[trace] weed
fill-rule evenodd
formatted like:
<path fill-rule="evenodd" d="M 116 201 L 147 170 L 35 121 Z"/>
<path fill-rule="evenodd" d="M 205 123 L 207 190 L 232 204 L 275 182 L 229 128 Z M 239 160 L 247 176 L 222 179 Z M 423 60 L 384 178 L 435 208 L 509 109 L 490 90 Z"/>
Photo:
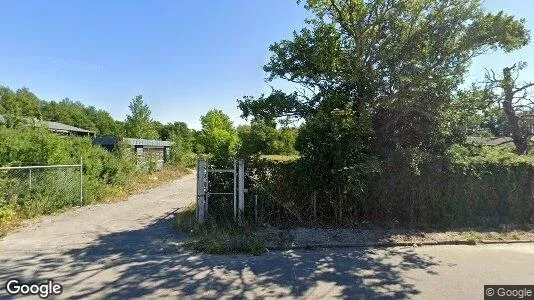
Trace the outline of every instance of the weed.
<path fill-rule="evenodd" d="M 471 232 L 467 234 L 467 236 L 466 240 L 469 245 L 475 245 L 479 243 L 481 239 L 480 235 L 472 232 Z"/>
<path fill-rule="evenodd" d="M 266 252 L 263 239 L 251 233 L 251 231 L 248 226 L 240 226 L 234 223 L 225 226 L 212 220 L 205 221 L 205 224 L 199 225 L 196 221 L 195 205 L 191 204 L 185 209 L 175 215 L 174 222 L 174 228 L 179 231 L 190 234 L 189 239 L 183 244 L 185 248 L 192 249 L 196 251 L 212 254 L 243 254 L 260 255 Z"/>
<path fill-rule="evenodd" d="M 514 232 L 511 236 L 512 239 L 515 240 L 519 240 L 521 239 L 518 233 L 516 232 Z"/>

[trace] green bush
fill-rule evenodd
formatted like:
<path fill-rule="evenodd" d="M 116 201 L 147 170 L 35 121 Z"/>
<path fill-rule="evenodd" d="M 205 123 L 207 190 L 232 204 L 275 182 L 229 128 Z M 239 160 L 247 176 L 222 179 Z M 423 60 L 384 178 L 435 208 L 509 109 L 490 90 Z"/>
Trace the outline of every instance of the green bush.
<path fill-rule="evenodd" d="M 256 161 L 249 163 L 258 182 L 252 192 L 262 195 L 262 218 L 277 225 L 305 225 L 352 226 L 367 223 L 392 226 L 443 228 L 474 226 L 493 226 L 504 223 L 523 224 L 534 222 L 534 156 L 519 156 L 506 149 L 494 148 L 453 146 L 446 155 L 438 156 L 414 150 L 397 150 L 373 164 L 372 171 L 360 171 L 364 176 L 349 178 L 333 173 L 330 178 L 340 185 L 318 181 L 326 175 L 313 172 L 301 161 L 281 163 L 265 161 Z M 268 196 L 261 190 L 268 190 L 273 197 Z M 360 189 L 360 193 L 350 191 L 351 188 Z"/>
<path fill-rule="evenodd" d="M 132 155 L 124 149 L 120 148 L 111 153 L 100 147 L 94 146 L 89 138 L 62 136 L 54 134 L 43 128 L 8 129 L 0 126 L 0 166 L 7 166 L 48 165 L 63 164 L 79 164 L 83 159 L 83 199 L 80 199 L 80 176 L 79 169 L 69 168 L 32 169 L 33 179 L 30 186 L 28 169 L 16 170 L 5 170 L 0 172 L 0 208 L 4 211 L 0 217 L 0 221 L 5 220 L 16 212 L 24 217 L 30 217 L 42 214 L 47 214 L 66 207 L 94 202 L 106 197 L 113 188 L 126 185 L 131 179 L 135 170 L 135 162 Z"/>

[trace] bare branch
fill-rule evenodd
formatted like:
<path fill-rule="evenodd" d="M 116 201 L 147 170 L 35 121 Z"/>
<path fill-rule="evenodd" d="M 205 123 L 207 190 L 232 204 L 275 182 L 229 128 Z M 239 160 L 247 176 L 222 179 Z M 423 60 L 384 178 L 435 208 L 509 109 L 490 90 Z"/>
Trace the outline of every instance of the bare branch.
<path fill-rule="evenodd" d="M 514 95 L 515 94 L 519 92 L 522 91 L 523 91 L 533 86 L 534 86 L 534 82 L 530 82 L 532 83 L 528 83 L 523 86 L 512 91 Z"/>

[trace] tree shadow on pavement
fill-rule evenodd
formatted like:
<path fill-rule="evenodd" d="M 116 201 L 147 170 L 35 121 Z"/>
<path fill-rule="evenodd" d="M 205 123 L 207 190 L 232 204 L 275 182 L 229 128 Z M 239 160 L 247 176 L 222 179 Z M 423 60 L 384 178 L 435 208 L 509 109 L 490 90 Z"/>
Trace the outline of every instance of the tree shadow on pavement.
<path fill-rule="evenodd" d="M 408 298 L 419 293 L 417 289 L 403 279 L 402 272 L 418 269 L 432 276 L 437 274 L 434 267 L 441 263 L 430 257 L 424 257 L 407 248 L 367 249 L 337 249 L 273 252 L 257 257 L 240 255 L 234 256 L 220 256 L 200 254 L 177 249 L 172 243 L 184 237 L 172 231 L 169 221 L 162 220 L 143 229 L 101 235 L 95 243 L 60 253 L 17 254 L 0 256 L 0 282 L 6 282 L 8 278 L 20 278 L 27 281 L 53 279 L 64 286 L 65 296 L 72 298 L 123 298 L 153 296 L 162 297 L 217 298 L 224 296 L 232 298 L 307 297 L 319 298 L 323 296 L 350 298 Z"/>

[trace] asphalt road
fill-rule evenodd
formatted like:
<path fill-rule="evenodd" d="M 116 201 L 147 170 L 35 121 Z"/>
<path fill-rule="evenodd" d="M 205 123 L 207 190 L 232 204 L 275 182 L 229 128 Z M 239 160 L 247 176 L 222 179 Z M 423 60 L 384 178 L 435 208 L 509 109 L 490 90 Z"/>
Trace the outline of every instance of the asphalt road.
<path fill-rule="evenodd" d="M 190 175 L 180 180 L 136 196 L 124 202 L 78 208 L 60 215 L 47 217 L 41 221 L 11 234 L 0 241 L 0 299 L 9 297 L 3 286 L 10 278 L 19 278 L 23 283 L 52 279 L 63 285 L 64 293 L 58 298 L 155 298 L 160 297 L 183 298 L 346 298 L 352 299 L 387 298 L 454 299 L 483 299 L 483 284 L 534 284 L 534 244 L 463 246 L 402 247 L 382 249 L 346 249 L 272 252 L 260 257 L 238 256 L 216 256 L 177 251 L 171 244 L 184 237 L 173 231 L 166 216 L 177 208 L 186 206 L 194 197 L 195 189 L 194 175 Z"/>

